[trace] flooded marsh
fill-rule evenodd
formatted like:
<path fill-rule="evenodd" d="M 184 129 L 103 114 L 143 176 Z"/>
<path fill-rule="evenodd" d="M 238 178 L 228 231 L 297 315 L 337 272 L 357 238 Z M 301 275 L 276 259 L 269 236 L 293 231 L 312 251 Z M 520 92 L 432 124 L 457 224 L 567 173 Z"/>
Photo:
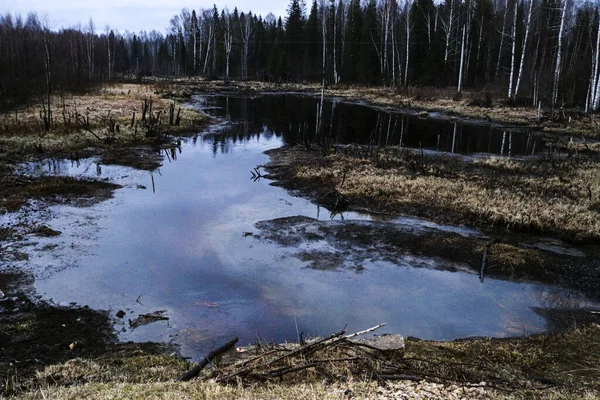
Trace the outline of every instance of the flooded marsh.
<path fill-rule="evenodd" d="M 263 153 L 291 143 L 318 142 L 314 129 L 316 101 L 310 97 L 278 96 L 255 97 L 196 97 L 192 103 L 197 109 L 222 119 L 221 123 L 182 140 L 177 148 L 160 151 L 164 165 L 150 171 L 104 163 L 99 159 L 51 160 L 21 166 L 28 176 L 94 178 L 122 186 L 108 200 L 83 208 L 66 205 L 45 206 L 29 203 L 25 218 L 40 222 L 60 235 L 27 235 L 19 251 L 26 253 L 29 260 L 1 261 L 0 268 L 21 268 L 34 274 L 36 291 L 44 298 L 66 306 L 72 302 L 110 311 L 122 340 L 161 341 L 179 344 L 183 355 L 198 358 L 216 344 L 237 334 L 244 345 L 257 339 L 277 342 L 297 339 L 298 330 L 306 335 L 325 335 L 347 326 L 354 331 L 386 321 L 386 332 L 439 340 L 475 336 L 515 336 L 545 331 L 549 324 L 539 309 L 585 310 L 600 309 L 600 303 L 567 287 L 488 277 L 483 282 L 473 268 L 481 262 L 479 246 L 490 239 L 482 232 L 460 226 L 438 224 L 416 218 L 398 218 L 354 212 L 332 212 L 303 197 L 296 197 L 267 178 L 251 179 L 254 167 L 264 176 L 269 157 Z M 527 133 L 509 133 L 489 127 L 465 125 L 411 115 L 394 115 L 363 106 L 327 103 L 333 118 L 324 117 L 333 143 L 384 144 L 392 142 L 429 150 L 470 155 L 483 153 L 525 155 L 542 145 L 541 139 Z M 135 325 L 136 317 L 157 312 L 165 318 L 145 325 Z M 18 217 L 11 213 L 0 216 L 2 227 L 10 226 Z M 457 242 L 452 253 L 445 252 L 442 243 Z"/>

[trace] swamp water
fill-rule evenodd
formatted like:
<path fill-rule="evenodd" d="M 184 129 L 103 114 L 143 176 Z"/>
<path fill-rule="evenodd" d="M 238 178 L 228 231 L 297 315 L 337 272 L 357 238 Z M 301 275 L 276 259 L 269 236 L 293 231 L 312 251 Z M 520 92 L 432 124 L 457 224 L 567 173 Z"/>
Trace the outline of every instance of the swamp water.
<path fill-rule="evenodd" d="M 110 311 L 113 316 L 122 309 L 127 313 L 115 326 L 123 340 L 177 342 L 184 356 L 196 358 L 237 334 L 245 345 L 258 338 L 268 341 L 297 340 L 297 329 L 307 335 L 326 335 L 341 329 L 361 330 L 385 321 L 388 325 L 380 331 L 433 339 L 450 339 L 475 335 L 510 336 L 546 330 L 547 322 L 531 308 L 594 308 L 598 305 L 562 288 L 489 279 L 482 283 L 474 273 L 435 270 L 438 261 L 424 257 L 405 257 L 395 262 L 383 260 L 362 262 L 361 269 L 314 270 L 292 254 L 299 249 L 258 239 L 257 222 L 282 217 L 303 216 L 322 220 L 373 221 L 370 216 L 353 213 L 334 215 L 302 198 L 294 197 L 265 179 L 252 181 L 250 170 L 269 161 L 263 152 L 295 139 L 286 135 L 295 129 L 292 121 L 278 125 L 271 121 L 299 112 L 300 107 L 289 106 L 281 115 L 265 106 L 265 99 L 209 97 L 195 99 L 193 104 L 211 114 L 231 119 L 182 142 L 177 150 L 165 152 L 164 166 L 152 173 L 123 167 L 98 164 L 93 158 L 76 163 L 62 160 L 27 165 L 27 172 L 104 178 L 124 186 L 110 200 L 85 208 L 58 206 L 31 211 L 29 218 L 43 215 L 50 227 L 63 233 L 55 238 L 30 237 L 24 251 L 29 251 L 29 261 L 9 263 L 33 271 L 39 295 L 60 304 L 76 303 Z M 469 236 L 479 232 L 457 227 L 442 227 L 419 219 L 401 218 L 390 221 L 410 229 L 429 229 Z M 162 309 L 168 320 L 132 328 L 127 320 Z M 336 110 L 350 107 L 343 120 L 364 112 L 363 107 L 338 104 Z M 271 105 L 285 103 L 285 97 L 275 96 Z M 296 97 L 301 103 L 315 99 Z"/>

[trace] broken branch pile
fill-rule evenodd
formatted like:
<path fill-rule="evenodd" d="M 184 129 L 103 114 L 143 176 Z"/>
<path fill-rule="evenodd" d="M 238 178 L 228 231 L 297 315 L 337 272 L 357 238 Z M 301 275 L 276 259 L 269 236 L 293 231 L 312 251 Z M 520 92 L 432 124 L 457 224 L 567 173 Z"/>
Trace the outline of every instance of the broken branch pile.
<path fill-rule="evenodd" d="M 538 389 L 561 385 L 560 383 L 532 375 L 515 374 L 496 364 L 483 361 L 474 363 L 462 362 L 459 354 L 448 354 L 443 357 L 414 357 L 407 352 L 405 357 L 404 339 L 398 335 L 386 335 L 364 338 L 357 337 L 377 330 L 386 324 L 382 324 L 366 330 L 347 335 L 344 329 L 325 338 L 316 339 L 298 344 L 258 344 L 233 351 L 233 340 L 212 352 L 197 366 L 182 376 L 179 380 L 188 380 L 198 375 L 201 369 L 209 363 L 216 367 L 201 376 L 205 379 L 212 379 L 223 384 L 239 383 L 248 384 L 271 381 L 294 383 L 312 381 L 345 382 L 353 380 L 404 381 L 422 381 L 458 384 L 463 386 L 486 387 L 503 391 L 512 391 L 518 389 Z M 223 357 L 234 361 L 224 362 L 220 365 L 214 362 L 218 352 L 221 357 L 224 351 L 228 351 L 229 355 Z"/>

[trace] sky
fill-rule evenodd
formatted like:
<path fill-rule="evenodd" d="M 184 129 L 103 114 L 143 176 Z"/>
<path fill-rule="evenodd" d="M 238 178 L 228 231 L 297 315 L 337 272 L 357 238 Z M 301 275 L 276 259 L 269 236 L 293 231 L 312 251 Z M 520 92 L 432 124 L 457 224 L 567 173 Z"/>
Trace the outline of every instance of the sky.
<path fill-rule="evenodd" d="M 284 16 L 290 0 L 255 0 L 251 2 L 244 0 L 171 0 L 167 1 L 153 0 L 106 0 L 102 1 L 74 0 L 2 0 L 0 6 L 0 13 L 5 14 L 9 12 L 14 15 L 21 14 L 24 20 L 30 11 L 36 11 L 41 21 L 47 21 L 51 29 L 56 30 L 77 25 L 87 26 L 91 16 L 97 31 L 103 31 L 107 25 L 121 32 L 129 31 L 137 33 L 141 30 L 150 31 L 154 29 L 164 33 L 169 24 L 169 20 L 183 8 L 194 9 L 211 8 L 215 3 L 220 10 L 226 6 L 231 10 L 236 6 L 241 13 L 251 11 L 255 14 L 260 14 L 264 17 L 271 11 L 277 16 Z"/>

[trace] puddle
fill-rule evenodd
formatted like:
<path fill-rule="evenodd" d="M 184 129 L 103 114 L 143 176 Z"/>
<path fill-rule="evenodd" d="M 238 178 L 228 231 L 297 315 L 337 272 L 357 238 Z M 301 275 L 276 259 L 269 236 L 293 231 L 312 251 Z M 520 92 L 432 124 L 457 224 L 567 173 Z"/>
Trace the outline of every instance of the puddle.
<path fill-rule="evenodd" d="M 27 236 L 24 248 L 30 260 L 0 262 L 0 268 L 16 266 L 34 272 L 38 294 L 59 304 L 75 303 L 112 311 L 122 340 L 175 342 L 182 346 L 182 354 L 196 358 L 236 334 L 244 345 L 258 338 L 267 341 L 297 340 L 296 322 L 303 335 L 325 335 L 342 329 L 360 330 L 386 321 L 385 331 L 429 339 L 450 339 L 474 335 L 509 336 L 536 333 L 548 328 L 546 319 L 535 310 L 559 307 L 563 309 L 598 308 L 597 304 L 567 290 L 556 287 L 488 279 L 482 284 L 477 275 L 454 268 L 455 273 L 436 269 L 440 258 L 407 254 L 393 262 L 384 258 L 364 257 L 354 265 L 332 271 L 309 267 L 316 257 L 298 257 L 293 253 L 304 250 L 293 243 L 287 246 L 257 237 L 261 232 L 254 224 L 283 217 L 303 216 L 323 221 L 374 221 L 379 218 L 357 213 L 332 214 L 303 199 L 295 197 L 264 179 L 252 180 L 251 169 L 268 161 L 264 151 L 281 146 L 288 139 L 289 129 L 307 113 L 312 99 L 301 98 L 296 120 L 285 123 L 277 115 L 293 106 L 277 95 L 273 101 L 229 99 L 230 111 L 219 108 L 227 98 L 211 97 L 206 101 L 215 115 L 228 114 L 235 123 L 223 124 L 196 137 L 184 139 L 175 154 L 169 153 L 160 169 L 150 172 L 99 163 L 95 158 L 74 162 L 59 160 L 25 166 L 29 173 L 103 177 L 123 186 L 110 200 L 85 208 L 57 206 L 35 211 L 47 228 L 63 233 L 58 236 Z M 384 222 L 409 227 L 424 234 L 449 233 L 468 237 L 480 235 L 477 231 L 455 227 L 446 227 L 412 218 L 402 218 Z M 132 329 L 127 322 L 159 310 L 164 318 Z M 351 117 L 340 103 L 335 109 L 344 120 Z M 0 217 L 0 225 L 11 223 L 9 215 Z M 353 121 L 360 121 L 362 111 L 352 112 Z M 358 127 L 343 140 L 354 140 Z M 278 102 L 285 105 L 283 111 L 276 108 Z M 323 246 L 322 251 L 337 251 Z"/>

